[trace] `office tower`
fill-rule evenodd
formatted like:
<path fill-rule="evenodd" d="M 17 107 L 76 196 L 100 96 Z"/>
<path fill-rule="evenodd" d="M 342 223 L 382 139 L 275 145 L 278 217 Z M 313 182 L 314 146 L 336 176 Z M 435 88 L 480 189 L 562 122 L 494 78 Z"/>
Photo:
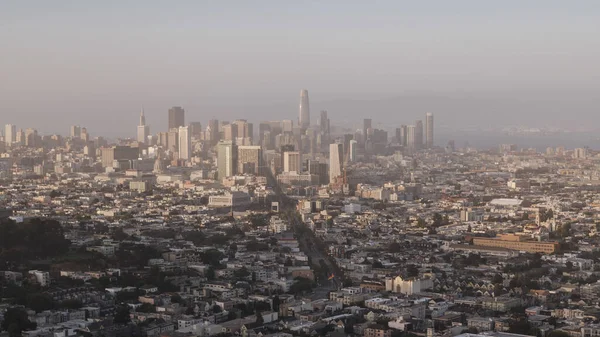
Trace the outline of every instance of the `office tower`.
<path fill-rule="evenodd" d="M 419 149 L 423 148 L 423 123 L 421 120 L 417 120 L 415 124 L 415 148 Z"/>
<path fill-rule="evenodd" d="M 416 133 L 417 133 L 415 125 L 408 125 L 407 128 L 406 138 L 407 142 L 406 141 L 406 146 L 411 149 L 415 149 L 416 145 Z"/>
<path fill-rule="evenodd" d="M 73 138 L 79 138 L 80 136 L 81 130 L 80 126 L 74 125 L 70 127 L 70 137 Z"/>
<path fill-rule="evenodd" d="M 202 126 L 200 122 L 190 122 L 189 126 L 189 130 L 192 137 L 199 139 L 202 132 Z"/>
<path fill-rule="evenodd" d="M 183 108 L 177 106 L 170 108 L 168 111 L 168 128 L 169 130 L 183 126 L 185 126 L 185 112 Z"/>
<path fill-rule="evenodd" d="M 16 125 L 8 124 L 6 124 L 5 127 L 5 133 L 4 138 L 6 145 L 10 145 L 16 141 Z"/>
<path fill-rule="evenodd" d="M 357 149 L 358 143 L 356 140 L 352 139 L 349 143 L 349 157 L 348 155 L 349 162 L 354 162 L 356 161 Z"/>
<path fill-rule="evenodd" d="M 318 183 L 321 184 L 327 184 L 329 179 L 327 169 L 327 165 L 326 163 L 322 163 L 316 160 L 307 160 L 307 161 L 306 165 L 308 174 L 317 176 L 318 178 Z"/>
<path fill-rule="evenodd" d="M 329 163 L 329 183 L 333 183 L 342 175 L 343 155 L 343 144 L 339 143 L 330 144 Z"/>
<path fill-rule="evenodd" d="M 253 146 L 238 146 L 237 161 L 237 172 L 243 174 L 247 174 L 262 175 L 262 151 L 261 146 Z"/>
<path fill-rule="evenodd" d="M 292 172 L 301 173 L 301 157 L 300 152 L 296 151 L 286 151 L 283 155 L 283 171 L 286 172 Z"/>
<path fill-rule="evenodd" d="M 309 101 L 308 92 L 306 89 L 302 89 L 300 94 L 299 117 L 299 126 L 304 129 L 308 128 L 310 125 L 310 120 Z"/>
<path fill-rule="evenodd" d="M 573 158 L 578 159 L 586 159 L 587 157 L 587 148 L 575 148 L 573 152 Z"/>
<path fill-rule="evenodd" d="M 396 130 L 396 136 L 398 144 L 402 146 L 407 146 L 407 126 L 405 125 L 401 125 L 399 129 L 398 127 Z"/>
<path fill-rule="evenodd" d="M 227 124 L 223 126 L 223 140 L 228 141 L 234 142 L 234 144 L 237 137 L 237 131 L 238 129 L 236 125 L 232 124 Z"/>
<path fill-rule="evenodd" d="M 251 143 L 248 145 L 251 145 L 253 137 L 253 125 L 252 123 L 248 123 L 247 120 L 236 120 L 232 123 L 235 128 L 237 128 L 236 134 L 236 138 L 241 138 L 243 139 L 239 142 L 244 144 L 248 143 Z"/>
<path fill-rule="evenodd" d="M 319 126 L 319 128 L 322 134 L 329 134 L 329 128 L 330 126 L 328 117 L 328 113 L 326 110 L 322 110 L 320 113 Z"/>
<path fill-rule="evenodd" d="M 178 128 L 173 128 L 175 129 L 170 129 L 168 133 L 167 134 L 167 149 L 171 152 L 177 152 L 179 148 L 178 142 L 179 138 L 178 133 Z"/>
<path fill-rule="evenodd" d="M 368 139 L 367 134 L 368 130 L 372 128 L 372 119 L 364 119 L 363 122 L 363 140 L 365 141 Z"/>
<path fill-rule="evenodd" d="M 16 136 L 15 143 L 17 143 L 19 145 L 25 145 L 25 132 L 21 129 L 20 129 L 16 132 Z"/>
<path fill-rule="evenodd" d="M 220 139 L 219 128 L 219 121 L 214 119 L 208 120 L 208 124 L 206 128 L 205 139 L 210 142 L 211 145 L 215 145 Z"/>
<path fill-rule="evenodd" d="M 135 160 L 139 158 L 139 147 L 119 146 L 107 147 L 101 149 L 102 159 L 101 157 L 102 167 L 113 167 L 114 160 Z"/>
<path fill-rule="evenodd" d="M 158 145 L 166 149 L 168 148 L 168 133 L 166 132 L 159 132 L 157 135 L 157 145 Z"/>
<path fill-rule="evenodd" d="M 25 130 L 25 146 L 30 147 L 37 147 L 37 143 L 38 134 L 37 130 L 32 128 L 29 128 Z"/>
<path fill-rule="evenodd" d="M 81 129 L 80 136 L 81 137 L 79 137 L 82 141 L 87 142 L 90 140 L 90 137 L 86 127 L 82 127 Z"/>
<path fill-rule="evenodd" d="M 293 121 L 291 120 L 282 120 L 281 123 L 282 132 L 289 132 L 289 133 L 293 132 Z"/>
<path fill-rule="evenodd" d="M 237 152 L 236 147 L 233 142 L 229 141 L 220 141 L 217 145 L 217 161 L 218 179 L 222 181 L 223 178 L 229 177 L 235 175 L 235 165 L 237 161 Z"/>
<path fill-rule="evenodd" d="M 261 122 L 259 125 L 259 135 L 258 142 L 263 148 L 268 149 L 266 142 L 267 143 L 271 143 L 270 139 L 267 139 L 271 137 L 271 126 L 270 124 L 265 122 Z M 265 135 L 268 135 L 268 138 L 265 137 Z"/>
<path fill-rule="evenodd" d="M 182 160 L 189 160 L 191 157 L 192 148 L 191 147 L 191 135 L 189 129 L 189 127 L 185 126 L 181 126 L 178 130 L 178 158 Z"/>
<path fill-rule="evenodd" d="M 428 148 L 432 148 L 434 143 L 434 118 L 432 113 L 426 113 L 425 129 L 426 147 Z"/>
<path fill-rule="evenodd" d="M 147 141 L 150 130 L 149 131 L 149 126 L 146 125 L 145 117 L 143 107 L 140 113 L 139 124 L 137 128 L 137 141 L 140 143 L 146 143 Z"/>

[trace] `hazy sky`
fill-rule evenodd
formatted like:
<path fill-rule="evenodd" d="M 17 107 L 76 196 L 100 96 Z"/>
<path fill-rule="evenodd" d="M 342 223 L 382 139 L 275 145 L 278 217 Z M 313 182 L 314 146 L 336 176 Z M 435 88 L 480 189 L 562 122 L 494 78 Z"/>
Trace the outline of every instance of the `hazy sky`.
<path fill-rule="evenodd" d="M 109 132 L 134 135 L 140 106 L 144 104 L 153 133 L 166 128 L 166 110 L 173 105 L 182 105 L 187 111 L 187 119 L 204 122 L 213 116 L 246 117 L 257 120 L 274 116 L 296 119 L 299 90 L 307 87 L 312 103 L 348 99 L 378 99 L 423 92 L 447 95 L 509 95 L 526 98 L 530 93 L 587 93 L 592 101 L 586 108 L 600 112 L 594 100 L 600 87 L 600 1 L 520 0 L 485 1 L 479 0 L 395 1 L 150 1 L 105 0 L 101 1 L 0 0 L 0 124 L 13 123 L 21 127 L 34 126 L 42 132 L 67 132 L 69 123 L 85 125 L 94 133 Z M 343 111 L 330 111 L 333 116 L 343 116 Z M 533 106 L 531 114 L 544 114 Z M 312 119 L 318 111 L 312 108 Z"/>

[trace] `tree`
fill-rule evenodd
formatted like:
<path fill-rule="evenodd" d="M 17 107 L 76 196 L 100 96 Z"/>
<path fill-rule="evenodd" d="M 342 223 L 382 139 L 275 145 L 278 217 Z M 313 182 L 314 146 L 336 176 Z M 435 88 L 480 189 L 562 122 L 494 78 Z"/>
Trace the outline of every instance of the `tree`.
<path fill-rule="evenodd" d="M 216 277 L 214 268 L 211 266 L 210 266 L 206 269 L 205 274 L 205 275 L 208 280 L 214 280 L 215 278 Z"/>
<path fill-rule="evenodd" d="M 573 270 L 573 266 L 574 267 L 572 262 L 571 261 L 567 261 L 565 265 L 566 265 L 566 269 L 569 271 Z"/>
<path fill-rule="evenodd" d="M 441 214 L 436 212 L 433 216 L 433 222 L 432 226 L 437 227 L 442 226 L 443 222 L 443 218 L 442 218 Z"/>
<path fill-rule="evenodd" d="M 152 313 L 156 311 L 154 305 L 153 305 L 149 303 L 143 303 L 141 306 L 136 309 L 137 312 L 146 313 Z"/>
<path fill-rule="evenodd" d="M 495 274 L 492 280 L 492 283 L 497 284 L 502 284 L 503 282 L 503 278 L 501 274 Z"/>
<path fill-rule="evenodd" d="M 260 311 L 256 311 L 256 324 L 259 325 L 263 325 L 264 323 L 264 319 L 261 312 Z"/>
<path fill-rule="evenodd" d="M 182 297 L 180 295 L 176 294 L 175 294 L 171 296 L 171 302 L 174 303 L 182 304 L 184 302 Z"/>
<path fill-rule="evenodd" d="M 388 247 L 388 251 L 392 253 L 397 253 L 401 251 L 402 250 L 402 246 L 396 241 L 393 241 Z"/>
<path fill-rule="evenodd" d="M 130 322 L 131 321 L 130 314 L 130 309 L 128 305 L 119 305 L 116 309 L 114 317 L 114 323 L 117 324 L 126 324 Z"/>
<path fill-rule="evenodd" d="M 0 326 L 1 330 L 7 331 L 10 337 L 20 337 L 23 331 L 32 330 L 36 328 L 36 324 L 30 321 L 27 313 L 23 308 L 13 307 L 8 309 L 4 314 L 4 319 Z"/>
<path fill-rule="evenodd" d="M 419 274 L 419 268 L 416 266 L 412 264 L 408 264 L 410 265 L 407 265 L 407 273 L 408 277 L 417 277 Z"/>
<path fill-rule="evenodd" d="M 48 295 L 40 293 L 34 293 L 27 296 L 27 306 L 38 313 L 47 310 L 53 309 L 54 305 L 52 298 Z"/>
<path fill-rule="evenodd" d="M 560 236 L 563 238 L 570 236 L 571 223 L 565 223 L 561 225 L 559 231 Z"/>
<path fill-rule="evenodd" d="M 278 312 L 279 312 L 280 303 L 280 299 L 278 295 L 275 295 L 272 300 L 272 303 L 273 311 Z"/>
<path fill-rule="evenodd" d="M 243 267 L 234 271 L 234 276 L 239 279 L 244 279 L 251 275 L 247 268 Z"/>

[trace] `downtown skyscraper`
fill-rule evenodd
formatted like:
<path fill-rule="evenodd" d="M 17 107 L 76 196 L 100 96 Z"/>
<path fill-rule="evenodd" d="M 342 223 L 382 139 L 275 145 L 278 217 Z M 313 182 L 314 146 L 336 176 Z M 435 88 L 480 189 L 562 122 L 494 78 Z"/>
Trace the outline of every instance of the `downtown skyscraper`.
<path fill-rule="evenodd" d="M 237 146 L 231 141 L 220 141 L 217 145 L 217 166 L 218 178 L 220 182 L 224 178 L 232 176 L 236 173 L 237 155 Z"/>
<path fill-rule="evenodd" d="M 191 139 L 191 134 L 188 126 L 181 126 L 178 130 L 178 155 L 180 160 L 190 160 L 192 152 Z"/>
<path fill-rule="evenodd" d="M 300 94 L 299 117 L 299 126 L 304 129 L 308 128 L 310 125 L 310 118 L 309 101 L 308 92 L 306 89 L 302 89 Z"/>
<path fill-rule="evenodd" d="M 185 110 L 181 107 L 176 106 L 171 108 L 168 111 L 168 130 L 180 128 L 179 127 L 185 126 Z"/>
<path fill-rule="evenodd" d="M 149 131 L 150 133 L 149 127 L 150 126 L 146 125 L 145 117 L 143 108 L 142 108 L 140 113 L 140 117 L 139 124 L 137 128 L 137 141 L 140 143 L 145 143 L 148 141 Z"/>
<path fill-rule="evenodd" d="M 329 177 L 330 183 L 335 183 L 338 178 L 342 175 L 343 161 L 343 144 L 339 143 L 330 144 L 329 163 Z"/>
<path fill-rule="evenodd" d="M 12 124 L 6 124 L 5 127 L 4 138 L 6 145 L 10 146 L 11 145 L 15 142 L 16 142 L 16 126 Z"/>
<path fill-rule="evenodd" d="M 425 142 L 426 148 L 432 148 L 434 143 L 434 118 L 432 113 L 426 113 L 425 128 Z"/>

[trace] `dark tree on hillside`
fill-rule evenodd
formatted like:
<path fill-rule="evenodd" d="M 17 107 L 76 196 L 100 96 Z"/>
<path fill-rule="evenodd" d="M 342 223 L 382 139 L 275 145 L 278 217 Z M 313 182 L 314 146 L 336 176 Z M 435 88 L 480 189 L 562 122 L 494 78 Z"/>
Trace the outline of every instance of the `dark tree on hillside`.
<path fill-rule="evenodd" d="M 7 331 L 10 337 L 17 337 L 21 336 L 23 331 L 32 330 L 36 328 L 36 324 L 30 321 L 29 320 L 27 312 L 23 309 L 14 307 L 8 309 L 4 314 L 4 319 L 1 324 L 0 327 L 2 331 Z"/>
<path fill-rule="evenodd" d="M 114 319 L 114 323 L 117 324 L 126 324 L 130 322 L 131 321 L 130 314 L 130 310 L 128 305 L 119 305 L 121 306 L 117 307 L 115 312 Z"/>
<path fill-rule="evenodd" d="M 0 266 L 2 268 L 26 262 L 32 259 L 46 259 L 66 253 L 69 249 L 70 241 L 65 239 L 63 229 L 58 221 L 42 218 L 27 219 L 22 223 L 18 224 L 11 220 L 4 220 L 0 221 Z"/>

